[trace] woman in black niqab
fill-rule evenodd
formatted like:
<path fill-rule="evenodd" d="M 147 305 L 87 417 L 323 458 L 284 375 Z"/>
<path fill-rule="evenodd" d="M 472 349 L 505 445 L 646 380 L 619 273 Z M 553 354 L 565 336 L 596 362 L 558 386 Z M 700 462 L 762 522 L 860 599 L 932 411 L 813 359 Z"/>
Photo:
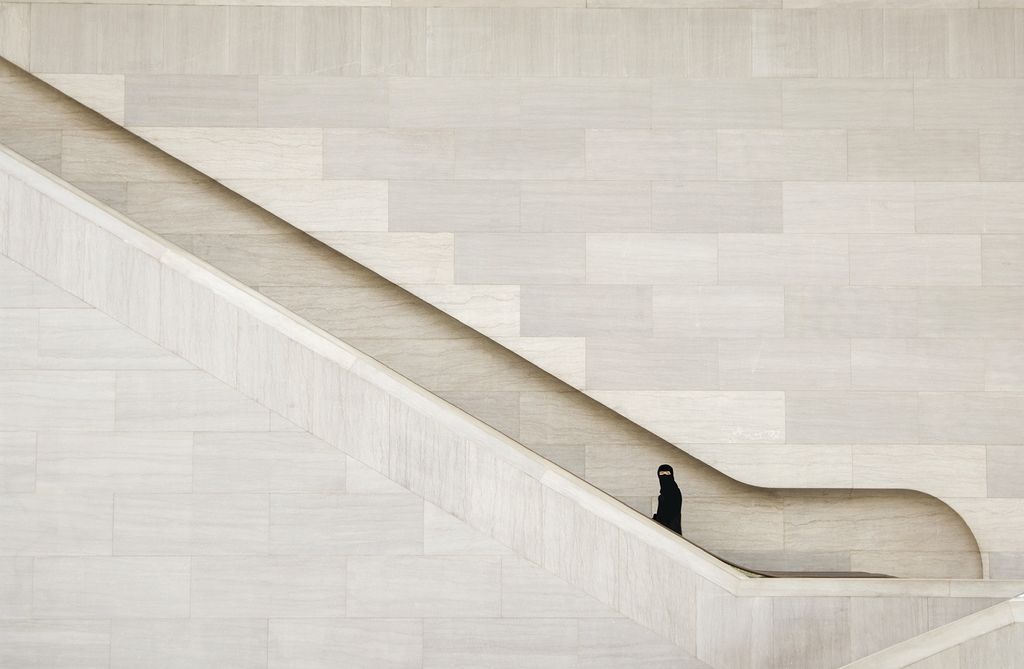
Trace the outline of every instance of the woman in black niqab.
<path fill-rule="evenodd" d="M 681 535 L 681 492 L 674 479 L 673 468 L 667 464 L 663 464 L 658 469 L 658 475 L 660 486 L 657 512 L 652 518 L 657 522 L 663 525 L 674 532 Z"/>

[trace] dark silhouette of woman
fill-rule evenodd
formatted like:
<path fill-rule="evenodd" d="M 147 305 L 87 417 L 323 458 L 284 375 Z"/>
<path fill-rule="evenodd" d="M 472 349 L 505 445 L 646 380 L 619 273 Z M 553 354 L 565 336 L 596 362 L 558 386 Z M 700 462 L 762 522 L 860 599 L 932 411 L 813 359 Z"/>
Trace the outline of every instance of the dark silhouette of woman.
<path fill-rule="evenodd" d="M 680 490 L 674 479 L 673 468 L 667 464 L 663 464 L 658 469 L 658 475 L 660 486 L 657 512 L 652 518 L 657 522 L 663 525 L 674 532 L 681 535 L 681 507 L 682 499 Z"/>

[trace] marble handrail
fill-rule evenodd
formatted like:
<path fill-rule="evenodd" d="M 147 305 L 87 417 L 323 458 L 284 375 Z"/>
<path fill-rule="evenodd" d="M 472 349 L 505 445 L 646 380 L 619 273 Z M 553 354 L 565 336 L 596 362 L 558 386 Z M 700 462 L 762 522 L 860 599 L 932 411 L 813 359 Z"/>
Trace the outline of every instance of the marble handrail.
<path fill-rule="evenodd" d="M 386 367 L 237 282 L 8 151 L 0 152 L 0 251 L 327 441 L 630 617 L 718 667 L 726 664 L 715 659 L 756 650 L 752 639 L 723 633 L 741 609 L 753 623 L 784 634 L 789 626 L 818 626 L 829 623 L 814 606 L 799 608 L 803 600 L 860 597 L 1007 597 L 1024 590 L 1021 582 L 871 579 L 751 579 L 449 404 Z M 776 619 L 759 602 L 772 598 L 789 598 L 801 612 Z"/>

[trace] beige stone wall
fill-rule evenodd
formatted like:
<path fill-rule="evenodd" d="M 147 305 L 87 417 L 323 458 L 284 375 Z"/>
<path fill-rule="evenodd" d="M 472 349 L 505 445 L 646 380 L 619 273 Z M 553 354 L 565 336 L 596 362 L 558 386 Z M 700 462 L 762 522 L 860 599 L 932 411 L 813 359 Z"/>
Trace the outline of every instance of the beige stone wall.
<path fill-rule="evenodd" d="M 13 67 L 0 80 L 0 95 L 10 103 L 0 111 L 0 140 L 153 230 L 379 360 L 648 516 L 656 487 L 652 473 L 661 462 L 673 463 L 685 495 L 684 531 L 687 538 L 726 558 L 754 568 L 785 570 L 859 570 L 913 577 L 973 577 L 982 573 L 975 541 L 958 516 L 937 501 L 904 491 L 849 492 L 848 447 L 802 446 L 806 468 L 829 473 L 832 490 L 800 491 L 754 488 L 738 483 L 629 422 L 514 355 L 327 248 L 312 242 L 286 224 L 94 115 Z M 784 467 L 770 483 L 786 484 Z"/>
<path fill-rule="evenodd" d="M 41 4 L 7 7 L 8 55 L 126 123 L 133 130 L 534 362 L 686 451 L 747 482 L 798 487 L 830 486 L 838 471 L 853 487 L 910 488 L 939 496 L 966 518 L 996 574 L 1019 574 L 1023 534 L 1010 519 L 1022 517 L 1019 465 L 1024 403 L 1021 368 L 1021 96 L 1023 8 L 953 6 L 906 8 L 881 3 L 873 7 L 608 9 L 588 8 L 157 7 Z M 807 450 L 836 458 L 821 468 L 807 466 Z M 308 207 L 309 200 L 346 203 L 327 210 Z M 386 230 L 380 195 L 387 183 Z"/>

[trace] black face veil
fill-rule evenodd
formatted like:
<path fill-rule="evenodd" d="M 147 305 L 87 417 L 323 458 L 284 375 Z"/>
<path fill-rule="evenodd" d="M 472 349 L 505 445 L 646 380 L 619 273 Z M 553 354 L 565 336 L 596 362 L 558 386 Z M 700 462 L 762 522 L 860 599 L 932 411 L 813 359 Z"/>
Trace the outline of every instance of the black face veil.
<path fill-rule="evenodd" d="M 654 517 L 656 521 L 678 534 L 681 534 L 681 492 L 674 479 L 674 472 L 671 466 L 663 463 L 658 469 L 658 476 L 660 487 L 660 493 L 658 499 L 658 510 Z M 668 476 L 662 475 L 663 470 L 669 472 Z"/>
<path fill-rule="evenodd" d="M 663 464 L 658 469 L 658 475 L 660 486 L 662 491 L 666 490 L 666 487 L 678 489 L 678 487 L 674 479 L 674 470 L 669 464 Z M 662 475 L 663 471 L 669 471 L 669 476 Z"/>

